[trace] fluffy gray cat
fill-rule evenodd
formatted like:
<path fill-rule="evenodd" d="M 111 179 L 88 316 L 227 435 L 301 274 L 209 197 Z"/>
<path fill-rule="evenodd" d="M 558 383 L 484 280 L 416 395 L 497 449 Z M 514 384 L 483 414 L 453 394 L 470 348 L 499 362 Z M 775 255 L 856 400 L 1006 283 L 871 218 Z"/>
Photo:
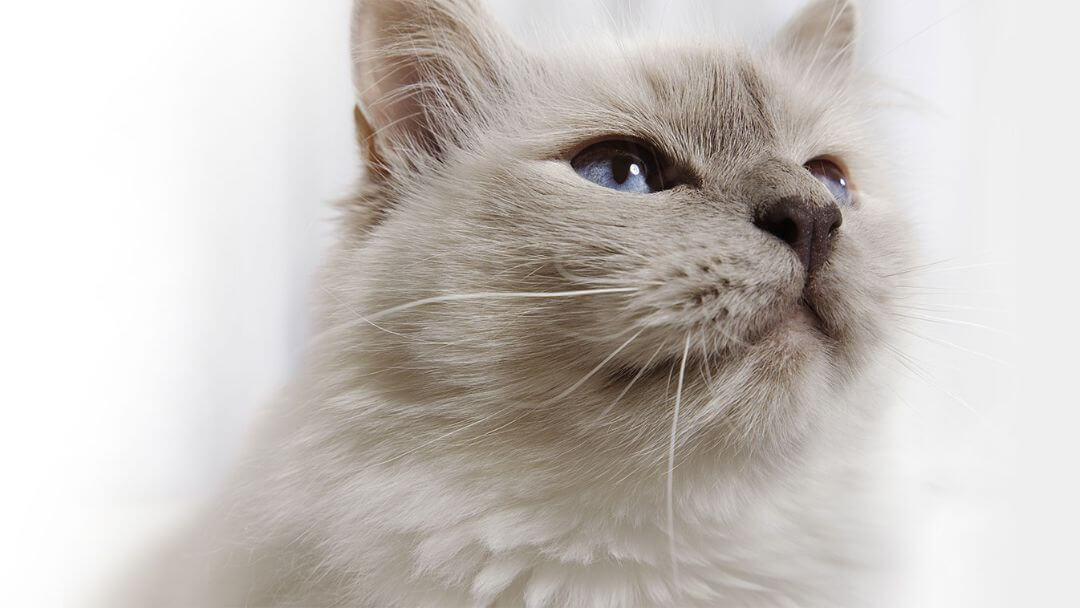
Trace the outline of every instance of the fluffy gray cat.
<path fill-rule="evenodd" d="M 846 0 L 817 0 L 802 10 L 771 42 L 758 48 L 714 41 L 590 42 L 579 48 L 534 52 L 517 45 L 473 0 L 359 0 L 353 18 L 357 132 L 366 167 L 358 193 L 342 204 L 340 237 L 321 275 L 322 306 L 308 364 L 270 414 L 229 492 L 151 571 L 133 604 L 181 606 L 879 606 L 885 603 L 884 515 L 876 506 L 874 443 L 886 404 L 881 361 L 897 296 L 896 274 L 911 266 L 905 220 L 887 193 L 883 152 L 874 149 L 875 87 L 852 60 L 857 14 Z"/>

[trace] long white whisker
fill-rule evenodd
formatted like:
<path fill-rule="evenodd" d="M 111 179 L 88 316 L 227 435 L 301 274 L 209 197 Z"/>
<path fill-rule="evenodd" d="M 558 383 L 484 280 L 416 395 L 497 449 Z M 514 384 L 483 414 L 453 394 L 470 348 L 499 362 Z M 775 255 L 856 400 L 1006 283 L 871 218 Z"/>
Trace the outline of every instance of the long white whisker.
<path fill-rule="evenodd" d="M 942 339 L 929 337 L 907 329 L 901 328 L 907 333 L 921 339 L 944 346 L 953 348 L 966 353 L 983 358 L 989 361 L 1005 367 L 1011 368 L 1013 364 L 995 357 Z"/>
<path fill-rule="evenodd" d="M 371 319 L 366 318 L 357 311 L 348 303 L 343 300 L 336 294 L 327 287 L 320 285 L 321 289 L 337 302 L 342 305 L 359 319 L 382 331 L 399 337 L 408 340 L 413 340 L 410 337 L 383 327 L 375 323 Z"/>
<path fill-rule="evenodd" d="M 889 274 L 880 275 L 884 277 L 892 277 L 910 273 L 929 268 L 957 260 L 957 257 L 948 257 L 915 265 Z"/>
<path fill-rule="evenodd" d="M 480 299 L 515 299 L 569 297 L 631 292 L 640 290 L 640 287 L 625 287 L 621 288 L 608 288 L 554 292 L 482 292 L 459 294 L 451 294 L 430 297 L 395 306 L 361 318 L 370 322 L 388 315 L 432 303 Z"/>
<path fill-rule="evenodd" d="M 613 279 L 596 277 L 596 278 L 581 277 L 573 274 L 566 270 L 562 264 L 556 262 L 553 265 L 557 273 L 565 279 L 574 283 L 583 284 L 591 284 L 614 283 L 618 282 L 618 279 Z M 655 286 L 664 285 L 659 281 L 636 281 L 635 283 L 639 285 L 651 285 Z M 623 285 L 627 282 L 622 281 Z"/>
<path fill-rule="evenodd" d="M 971 289 L 967 290 L 936 286 L 901 284 L 897 284 L 896 287 L 903 290 L 907 293 L 929 295 L 937 295 L 960 296 L 965 295 L 976 296 L 1001 297 L 1003 293 L 990 289 Z"/>
<path fill-rule="evenodd" d="M 708 350 L 706 351 L 703 358 L 703 364 L 702 368 L 704 377 L 711 394 L 713 392 L 713 388 L 715 384 L 711 373 Z"/>
<path fill-rule="evenodd" d="M 668 468 L 666 492 L 667 524 L 667 530 L 673 578 L 676 594 L 679 590 L 679 574 L 675 551 L 673 489 L 673 481 L 674 459 L 677 430 L 681 401 L 681 396 L 685 375 L 686 365 L 690 343 L 690 334 L 688 333 L 685 342 L 678 380 L 673 415 L 672 427 L 668 453 Z"/>
<path fill-rule="evenodd" d="M 958 395 L 940 385 L 932 374 L 920 366 L 910 357 L 889 343 L 883 342 L 883 346 L 895 356 L 898 362 L 910 372 L 925 383 L 930 387 L 940 391 L 946 396 L 958 403 L 971 413 L 980 419 L 984 417 L 977 409 L 964 399 Z"/>
<path fill-rule="evenodd" d="M 889 277 L 893 277 L 916 272 L 920 274 L 926 274 L 944 272 L 949 272 L 982 268 L 1003 266 L 1004 264 L 1000 262 L 986 262 L 950 267 L 935 267 L 935 265 L 952 260 L 946 259 L 938 262 L 926 264 L 910 268 L 882 276 Z"/>
<path fill-rule="evenodd" d="M 973 322 L 925 315 L 893 312 L 892 314 L 905 318 L 930 322 L 955 325 L 975 328 L 1010 337 L 1012 337 L 1009 332 L 990 326 Z"/>
<path fill-rule="evenodd" d="M 941 17 L 915 33 L 877 57 L 870 61 L 869 65 L 873 67 L 893 53 L 915 40 L 943 22 L 955 16 L 968 7 L 969 2 L 965 2 L 952 11 Z"/>
<path fill-rule="evenodd" d="M 1003 308 L 947 304 L 930 304 L 923 306 L 898 303 L 893 305 L 895 308 L 910 310 L 938 313 L 952 310 L 976 312 L 994 314 L 1007 314 L 1010 312 Z"/>
<path fill-rule="evenodd" d="M 598 364 L 571 386 L 553 398 L 553 401 L 558 400 L 570 394 L 584 383 L 635 339 L 644 332 L 646 328 L 643 328 L 635 333 Z"/>
<path fill-rule="evenodd" d="M 637 381 L 646 371 L 651 363 L 664 347 L 662 343 L 634 376 L 631 380 L 610 405 L 605 408 L 599 416 L 602 420 L 629 391 Z"/>

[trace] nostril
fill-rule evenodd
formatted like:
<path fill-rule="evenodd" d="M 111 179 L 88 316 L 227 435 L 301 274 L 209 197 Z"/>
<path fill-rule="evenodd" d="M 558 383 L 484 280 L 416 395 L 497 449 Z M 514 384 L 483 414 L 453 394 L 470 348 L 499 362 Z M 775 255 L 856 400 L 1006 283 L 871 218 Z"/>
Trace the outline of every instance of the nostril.
<path fill-rule="evenodd" d="M 827 235 L 831 236 L 842 224 L 842 216 L 839 208 L 834 206 L 827 208 L 825 215 L 825 220 L 829 225 Z"/>
<path fill-rule="evenodd" d="M 790 245 L 794 245 L 798 239 L 799 233 L 799 229 L 797 224 L 792 218 L 772 218 L 766 217 L 758 220 L 755 224 L 761 229 L 779 238 Z"/>
<path fill-rule="evenodd" d="M 765 209 L 754 222 L 758 228 L 775 236 L 798 250 L 800 245 L 805 242 L 809 242 L 813 228 L 813 218 L 808 205 L 798 199 L 786 198 L 777 201 Z"/>

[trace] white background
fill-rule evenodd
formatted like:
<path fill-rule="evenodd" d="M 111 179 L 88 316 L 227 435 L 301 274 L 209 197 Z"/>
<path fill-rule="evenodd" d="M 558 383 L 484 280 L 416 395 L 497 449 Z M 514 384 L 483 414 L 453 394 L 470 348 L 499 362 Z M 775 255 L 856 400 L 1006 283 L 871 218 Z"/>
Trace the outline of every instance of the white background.
<path fill-rule="evenodd" d="M 71 606 L 221 480 L 254 412 L 285 381 L 304 344 L 309 280 L 331 229 L 327 202 L 348 192 L 355 176 L 347 50 L 348 1 L 252 0 L 5 2 L 0 10 L 0 286 L 0 376 L 3 564 L 6 604 Z M 1078 422 L 1076 331 L 1077 162 L 1075 9 L 993 1 L 914 0 L 909 2 L 865 2 L 861 59 L 923 100 L 896 120 L 898 155 L 908 171 L 908 202 L 919 224 L 928 261 L 942 261 L 925 281 L 934 307 L 923 320 L 911 347 L 921 369 L 909 373 L 900 394 L 910 456 L 905 471 L 923 483 L 910 508 L 919 514 L 912 606 L 1061 605 L 1070 594 L 1076 565 Z M 596 11 L 601 1 L 537 3 L 493 2 L 501 19 L 519 32 L 562 27 Z M 730 2 L 707 4 L 726 30 L 772 31 L 800 4 L 797 0 Z M 618 0 L 605 3 L 613 16 L 673 27 L 694 10 L 681 2 Z"/>

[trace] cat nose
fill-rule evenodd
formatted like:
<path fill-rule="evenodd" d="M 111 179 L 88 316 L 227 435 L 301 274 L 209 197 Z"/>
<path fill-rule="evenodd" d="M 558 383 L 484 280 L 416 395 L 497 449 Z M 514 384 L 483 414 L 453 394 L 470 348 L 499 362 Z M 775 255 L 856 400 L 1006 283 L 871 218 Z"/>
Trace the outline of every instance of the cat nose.
<path fill-rule="evenodd" d="M 842 216 L 838 206 L 834 203 L 823 204 L 798 197 L 787 197 L 775 201 L 767 206 L 754 222 L 758 228 L 775 236 L 789 245 L 795 252 L 807 272 L 808 277 L 813 275 L 825 261 L 830 251 L 831 237 L 842 222 Z"/>

